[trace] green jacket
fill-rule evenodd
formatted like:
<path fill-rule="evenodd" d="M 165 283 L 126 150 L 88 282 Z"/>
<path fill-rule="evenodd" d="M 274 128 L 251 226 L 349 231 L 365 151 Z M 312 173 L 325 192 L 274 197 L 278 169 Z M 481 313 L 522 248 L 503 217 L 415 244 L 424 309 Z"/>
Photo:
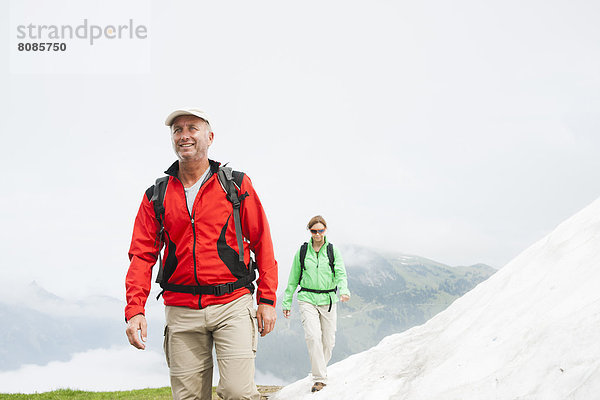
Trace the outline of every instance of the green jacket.
<path fill-rule="evenodd" d="M 350 295 L 347 285 L 347 278 L 344 263 L 339 250 L 334 246 L 335 264 L 334 262 L 335 278 L 331 270 L 327 253 L 327 238 L 325 237 L 325 242 L 317 254 L 312 246 L 312 238 L 309 242 L 305 259 L 305 269 L 302 275 L 302 281 L 299 285 L 306 288 L 321 290 L 333 289 L 337 286 L 339 295 Z M 298 286 L 298 282 L 300 275 L 300 248 L 295 255 L 289 277 L 287 286 L 283 296 L 282 305 L 283 310 L 290 310 L 294 293 Z M 305 301 L 315 305 L 326 305 L 330 304 L 330 298 L 333 303 L 339 301 L 335 292 L 326 293 L 313 293 L 305 291 L 300 291 L 297 296 L 298 300 Z"/>

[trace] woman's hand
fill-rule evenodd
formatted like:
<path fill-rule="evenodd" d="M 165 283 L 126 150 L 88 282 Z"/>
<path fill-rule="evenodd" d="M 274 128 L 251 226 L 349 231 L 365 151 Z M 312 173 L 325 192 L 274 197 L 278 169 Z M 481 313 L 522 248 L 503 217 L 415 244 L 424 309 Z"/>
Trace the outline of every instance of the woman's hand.
<path fill-rule="evenodd" d="M 349 301 L 350 297 L 351 296 L 343 294 L 340 296 L 340 300 L 343 302 L 345 302 Z"/>
<path fill-rule="evenodd" d="M 290 318 L 291 310 L 283 310 L 283 313 L 284 317 L 289 319 Z"/>

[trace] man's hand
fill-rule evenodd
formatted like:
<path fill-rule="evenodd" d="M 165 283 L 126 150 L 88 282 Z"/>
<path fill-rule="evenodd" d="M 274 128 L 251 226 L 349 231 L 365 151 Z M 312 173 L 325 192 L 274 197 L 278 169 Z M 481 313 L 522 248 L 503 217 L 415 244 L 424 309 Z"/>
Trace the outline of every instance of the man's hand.
<path fill-rule="evenodd" d="M 262 337 L 271 332 L 274 328 L 275 323 L 276 319 L 276 314 L 275 307 L 269 305 L 263 304 L 259 304 L 257 311 L 257 317 L 258 329 Z"/>
<path fill-rule="evenodd" d="M 133 317 L 129 319 L 126 330 L 127 337 L 131 345 L 139 349 L 145 350 L 145 344 L 142 342 L 146 342 L 147 338 L 147 322 L 145 316 L 142 314 L 138 314 Z M 140 331 L 141 335 L 137 333 Z"/>
<path fill-rule="evenodd" d="M 341 302 L 345 302 L 349 301 L 350 297 L 350 296 L 344 294 L 340 296 L 340 298 Z"/>

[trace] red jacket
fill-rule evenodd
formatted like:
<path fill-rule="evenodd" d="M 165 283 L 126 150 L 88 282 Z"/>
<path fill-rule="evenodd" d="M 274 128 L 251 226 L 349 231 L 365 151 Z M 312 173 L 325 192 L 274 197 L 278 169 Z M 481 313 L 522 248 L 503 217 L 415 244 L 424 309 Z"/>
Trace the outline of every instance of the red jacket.
<path fill-rule="evenodd" d="M 165 272 L 173 271 L 167 282 L 180 285 L 216 285 L 236 281 L 235 273 L 239 274 L 240 263 L 236 263 L 239 255 L 233 215 L 233 208 L 217 178 L 219 163 L 210 160 L 210 177 L 201 187 L 195 200 L 191 215 L 188 211 L 183 184 L 177 177 L 179 163 L 175 162 L 166 172 L 169 176 L 164 201 L 165 215 L 164 219 L 165 241 L 163 261 Z M 127 305 L 125 309 L 126 321 L 138 314 L 144 314 L 144 307 L 151 288 L 152 267 L 156 264 L 161 245 L 156 241 L 159 228 L 151 198 L 154 190 L 153 185 L 145 193 L 136 218 L 129 252 L 130 264 L 126 279 L 126 291 Z M 244 242 L 244 260 L 250 260 L 250 251 L 254 252 L 259 273 L 257 303 L 275 306 L 278 274 L 268 222 L 260 201 L 249 178 L 244 174 L 241 184 L 240 198 L 246 194 L 240 212 Z M 164 305 L 183 306 L 198 309 L 210 305 L 227 303 L 253 291 L 252 285 L 221 296 L 209 295 L 198 295 L 168 291 L 163 292 Z"/>

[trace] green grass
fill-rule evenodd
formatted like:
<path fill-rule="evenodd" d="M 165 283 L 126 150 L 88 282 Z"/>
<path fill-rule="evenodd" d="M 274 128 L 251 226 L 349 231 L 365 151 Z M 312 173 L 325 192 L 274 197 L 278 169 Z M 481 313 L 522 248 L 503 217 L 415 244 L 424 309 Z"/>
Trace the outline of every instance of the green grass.
<path fill-rule="evenodd" d="M 168 400 L 172 399 L 170 387 L 163 387 L 165 388 L 148 389 L 112 392 L 93 392 L 65 389 L 58 390 L 50 392 L 31 394 L 0 394 L 0 400 L 23 400 L 27 399 L 42 400 L 60 400 L 64 399 L 83 400 L 117 400 L 121 399 L 132 400 Z M 259 392 L 262 394 L 274 393 L 280 389 L 280 387 L 272 386 L 258 386 Z M 215 388 L 213 386 L 213 399 L 219 399 L 215 392 Z"/>
<path fill-rule="evenodd" d="M 63 389 L 50 392 L 31 394 L 0 394 L 0 400 L 23 400 L 27 399 L 46 400 L 72 399 L 83 400 L 108 400 L 116 399 L 139 400 L 151 399 L 153 400 L 172 399 L 170 387 L 163 388 L 113 392 L 91 392 L 67 389 Z"/>

